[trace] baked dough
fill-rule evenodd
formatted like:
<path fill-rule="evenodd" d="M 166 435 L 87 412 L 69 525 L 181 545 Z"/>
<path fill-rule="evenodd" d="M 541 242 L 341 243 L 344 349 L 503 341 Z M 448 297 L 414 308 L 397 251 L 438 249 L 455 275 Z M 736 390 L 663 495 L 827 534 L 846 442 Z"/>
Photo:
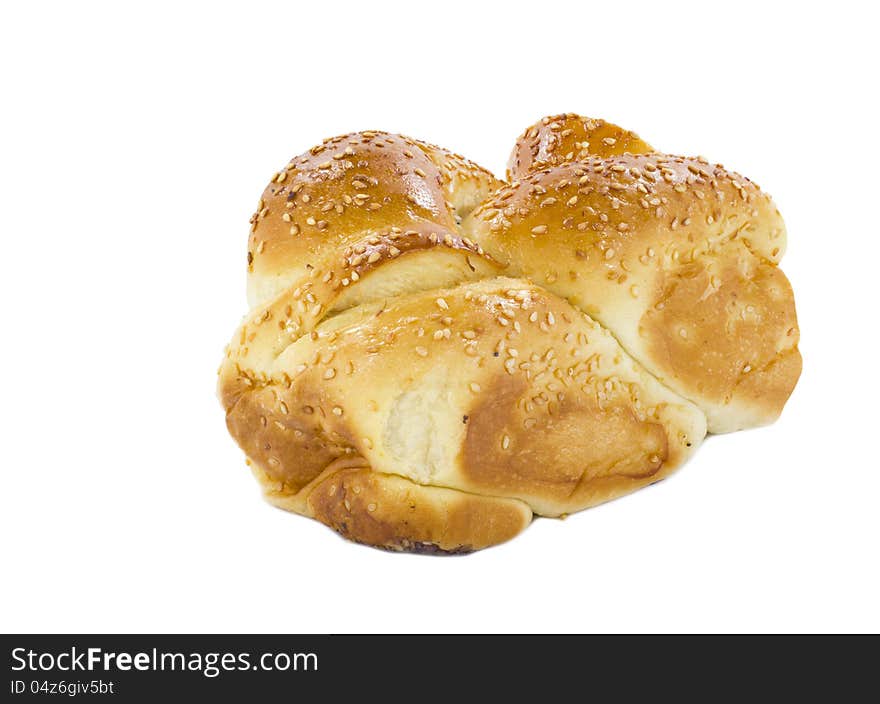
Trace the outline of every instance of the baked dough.
<path fill-rule="evenodd" d="M 253 217 L 248 252 L 248 314 L 229 344 L 219 372 L 219 392 L 231 434 L 243 449 L 269 500 L 279 507 L 316 518 L 353 540 L 388 549 L 456 554 L 506 541 L 527 526 L 533 514 L 558 517 L 617 497 L 667 476 L 694 452 L 709 429 L 717 432 L 767 422 L 777 415 L 795 382 L 800 363 L 790 286 L 776 266 L 784 246 L 784 227 L 772 202 L 747 180 L 700 161 L 656 154 L 639 137 L 614 125 L 569 114 L 546 119 L 523 134 L 511 160 L 509 184 L 458 155 L 413 139 L 378 131 L 336 137 L 296 158 L 272 178 Z"/>

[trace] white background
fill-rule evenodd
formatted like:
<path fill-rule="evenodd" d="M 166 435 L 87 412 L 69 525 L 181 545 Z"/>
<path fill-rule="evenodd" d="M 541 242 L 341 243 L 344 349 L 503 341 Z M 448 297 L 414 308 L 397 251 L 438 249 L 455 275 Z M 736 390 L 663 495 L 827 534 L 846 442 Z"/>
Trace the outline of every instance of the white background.
<path fill-rule="evenodd" d="M 269 5 L 173 4 L 4 3 L 0 15 L 2 274 L 2 448 L 0 624 L 5 631 L 785 631 L 880 630 L 880 495 L 877 360 L 878 174 L 877 45 L 866 3 L 600 3 L 403 3 L 398 6 L 327 2 Z M 563 521 L 539 520 L 513 542 L 461 559 L 389 554 L 347 543 L 324 526 L 266 505 L 227 430 L 213 387 L 223 348 L 243 313 L 247 221 L 267 180 L 287 160 L 328 136 L 369 127 L 401 132 L 447 146 L 501 173 L 515 138 L 531 121 L 557 111 L 575 111 L 617 122 L 671 153 L 702 154 L 750 176 L 774 196 L 789 226 L 789 251 L 782 264 L 794 287 L 802 332 L 803 376 L 781 419 L 773 427 L 709 439 L 691 462 L 668 481 Z"/>

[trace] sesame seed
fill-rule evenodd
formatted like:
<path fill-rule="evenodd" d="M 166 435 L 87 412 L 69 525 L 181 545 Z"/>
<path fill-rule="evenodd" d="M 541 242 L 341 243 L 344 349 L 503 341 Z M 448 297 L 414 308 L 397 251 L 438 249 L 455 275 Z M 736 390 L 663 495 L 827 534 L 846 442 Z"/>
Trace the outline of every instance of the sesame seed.
<path fill-rule="evenodd" d="M 509 436 L 505 435 L 504 434 L 502 441 L 502 449 L 507 450 L 510 444 L 510 440 Z"/>
<path fill-rule="evenodd" d="M 425 347 L 421 346 L 417 346 L 415 349 L 416 354 L 417 354 L 422 357 L 427 357 L 428 355 L 428 351 Z"/>
<path fill-rule="evenodd" d="M 479 384 L 472 382 L 469 385 L 469 389 L 474 393 L 478 393 L 482 390 Z"/>
<path fill-rule="evenodd" d="M 311 226 L 315 226 L 316 222 L 315 218 L 310 216 L 306 219 L 306 223 Z"/>
<path fill-rule="evenodd" d="M 332 408 L 332 413 L 337 416 L 341 416 L 343 415 L 343 411 L 341 407 L 337 406 L 336 406 Z"/>
<path fill-rule="evenodd" d="M 377 262 L 381 257 L 380 253 L 376 251 L 374 251 L 374 252 L 370 254 L 367 260 L 367 262 L 371 264 Z"/>
<path fill-rule="evenodd" d="M 447 310 L 450 308 L 449 307 L 446 301 L 442 298 L 437 298 L 436 301 L 437 306 L 443 310 Z"/>
<path fill-rule="evenodd" d="M 536 235 L 540 235 L 546 233 L 548 229 L 548 225 L 540 225 L 531 229 L 531 232 Z"/>
<path fill-rule="evenodd" d="M 326 380 L 332 379 L 336 376 L 336 372 L 335 368 L 329 368 L 324 372 L 323 377 Z"/>
<path fill-rule="evenodd" d="M 615 251 L 613 248 L 608 248 L 610 249 L 606 250 L 605 255 L 604 255 L 606 260 L 609 260 L 614 257 Z"/>

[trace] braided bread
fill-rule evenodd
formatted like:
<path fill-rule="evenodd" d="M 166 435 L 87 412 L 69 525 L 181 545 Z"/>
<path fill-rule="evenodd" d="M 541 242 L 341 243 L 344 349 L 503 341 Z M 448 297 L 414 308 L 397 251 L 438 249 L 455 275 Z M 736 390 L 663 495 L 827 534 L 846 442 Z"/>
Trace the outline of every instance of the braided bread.
<path fill-rule="evenodd" d="M 517 140 L 505 182 L 458 155 L 417 140 L 381 132 L 361 132 L 331 139 L 294 159 L 272 178 L 252 219 L 248 253 L 248 314 L 229 344 L 219 372 L 219 394 L 230 432 L 243 450 L 270 503 L 318 519 L 352 540 L 388 549 L 431 552 L 466 552 L 506 541 L 527 526 L 533 515 L 559 516 L 600 503 L 661 479 L 691 456 L 707 432 L 724 432 L 773 421 L 791 393 L 801 368 L 791 287 L 777 266 L 784 248 L 785 228 L 771 200 L 746 179 L 697 159 L 659 155 L 636 135 L 607 123 L 570 114 L 545 118 Z"/>

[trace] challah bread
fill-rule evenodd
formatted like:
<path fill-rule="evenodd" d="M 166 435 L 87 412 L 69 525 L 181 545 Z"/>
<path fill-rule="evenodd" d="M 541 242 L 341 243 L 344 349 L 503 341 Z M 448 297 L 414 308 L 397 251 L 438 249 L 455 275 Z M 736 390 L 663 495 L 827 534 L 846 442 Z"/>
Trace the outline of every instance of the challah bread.
<path fill-rule="evenodd" d="M 627 351 L 670 389 L 695 402 L 707 414 L 709 432 L 722 433 L 769 423 L 779 415 L 801 372 L 797 323 L 791 286 L 777 265 L 785 250 L 785 226 L 772 200 L 747 179 L 698 159 L 652 154 L 586 158 L 534 170 L 496 192 L 464 224 L 465 231 L 506 268 L 506 275 L 526 277 L 563 297 L 610 329 Z"/>
<path fill-rule="evenodd" d="M 603 176 L 599 158 L 569 164 L 558 152 L 572 132 L 533 154 L 533 163 L 554 163 L 505 186 L 485 170 L 450 152 L 398 135 L 366 131 L 332 139 L 294 159 L 270 181 L 253 219 L 248 254 L 250 311 L 228 345 L 219 373 L 219 394 L 230 430 L 272 504 L 318 519 L 352 540 L 388 549 L 427 552 L 466 552 L 506 541 L 527 526 L 533 514 L 556 516 L 583 509 L 663 478 L 690 457 L 706 433 L 705 399 L 692 391 L 677 364 L 652 351 L 667 320 L 648 318 L 648 343 L 633 346 L 628 324 L 616 316 L 651 316 L 615 294 L 633 284 L 609 279 L 608 244 L 596 233 L 590 249 L 569 257 L 597 227 L 570 228 L 569 214 L 554 202 L 535 204 L 536 194 L 559 200 L 574 177 L 585 207 L 604 214 L 588 197 L 617 189 L 598 182 L 587 191 L 579 179 Z M 660 253 L 662 235 L 650 219 L 630 218 Z M 621 128 L 579 120 L 591 135 L 622 134 Z M 635 275 L 625 237 L 619 241 L 621 271 Z M 713 256 L 731 244 L 722 238 L 706 238 Z M 533 207 L 549 216 L 544 228 L 531 222 Z M 609 156 L 607 169 L 626 162 L 631 156 Z M 675 158 L 651 155 L 660 170 Z M 633 135 L 620 141 L 650 149 Z M 629 343 L 647 367 L 634 360 L 625 348 Z M 651 285 L 647 264 L 638 285 Z M 683 313 L 676 305 L 674 322 L 683 325 Z M 667 362 L 677 374 L 661 374 Z M 539 193 L 553 187 L 561 196 Z M 688 325 L 716 325 L 710 319 Z"/>

